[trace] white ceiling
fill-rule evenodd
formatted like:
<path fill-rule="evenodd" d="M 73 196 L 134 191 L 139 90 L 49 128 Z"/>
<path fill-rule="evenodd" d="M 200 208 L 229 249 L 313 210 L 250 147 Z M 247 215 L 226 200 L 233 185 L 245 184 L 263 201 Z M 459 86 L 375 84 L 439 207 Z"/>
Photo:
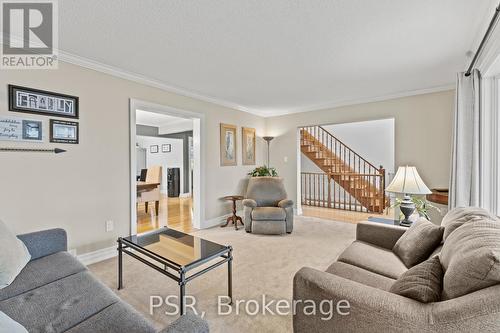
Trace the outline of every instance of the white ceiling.
<path fill-rule="evenodd" d="M 349 102 L 408 94 L 447 87 L 454 82 L 456 72 L 464 69 L 466 62 L 465 53 L 475 47 L 492 15 L 496 0 L 227 0 L 210 1 L 178 0 L 161 1 L 156 0 L 59 0 L 59 46 L 62 51 L 153 80 L 179 92 L 262 115 L 272 115 L 317 109 Z"/>
<path fill-rule="evenodd" d="M 188 130 L 192 130 L 193 122 L 191 119 L 187 119 L 156 113 L 140 110 L 136 110 L 136 124 L 156 127 L 160 128 L 169 128 L 173 130 L 168 133 L 180 132 Z M 165 132 L 161 134 L 166 134 Z"/>

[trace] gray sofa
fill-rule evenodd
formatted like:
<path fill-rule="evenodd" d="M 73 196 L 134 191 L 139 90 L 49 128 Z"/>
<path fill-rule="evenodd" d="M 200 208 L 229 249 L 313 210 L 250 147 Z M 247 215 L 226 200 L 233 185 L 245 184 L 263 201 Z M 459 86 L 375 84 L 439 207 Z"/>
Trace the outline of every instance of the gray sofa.
<path fill-rule="evenodd" d="M 244 223 L 246 231 L 259 234 L 280 234 L 291 233 L 293 229 L 293 201 L 287 199 L 287 194 L 283 183 L 283 179 L 278 177 L 254 177 L 249 180 L 245 201 L 243 199 L 244 213 Z"/>
<path fill-rule="evenodd" d="M 31 260 L 16 278 L 12 284 L 5 288 L 0 290 L 0 310 L 22 325 L 30 332 L 104 332 L 108 333 L 131 332 L 157 332 L 152 324 L 130 306 L 118 298 L 110 289 L 94 278 L 84 265 L 67 252 L 67 239 L 66 232 L 61 229 L 53 229 L 18 236 L 26 245 L 31 255 Z M 188 313 L 160 332 L 208 332 L 208 325 L 204 320 Z"/>
<path fill-rule="evenodd" d="M 330 320 L 322 320 L 319 316 L 305 315 L 303 305 L 299 302 L 293 320 L 294 332 L 446 332 L 500 332 L 500 285 L 498 284 L 452 299 L 430 303 L 424 303 L 389 292 L 393 283 L 408 269 L 392 251 L 396 242 L 407 229 L 402 227 L 370 222 L 363 222 L 357 225 L 356 239 L 325 272 L 310 268 L 304 267 L 295 274 L 293 286 L 293 297 L 295 301 L 312 300 L 317 303 L 325 299 L 336 301 L 347 300 L 350 304 L 350 315 L 343 316 L 336 313 Z M 439 254 L 443 245 L 439 245 L 430 257 Z"/>

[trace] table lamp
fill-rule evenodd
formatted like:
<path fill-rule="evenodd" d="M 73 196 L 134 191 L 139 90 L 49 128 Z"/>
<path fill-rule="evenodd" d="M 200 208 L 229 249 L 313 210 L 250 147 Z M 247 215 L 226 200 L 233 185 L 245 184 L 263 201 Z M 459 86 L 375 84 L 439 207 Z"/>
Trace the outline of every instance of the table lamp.
<path fill-rule="evenodd" d="M 413 223 L 409 219 L 415 210 L 415 205 L 410 196 L 411 195 L 423 195 L 432 193 L 428 187 L 424 184 L 415 167 L 411 166 L 403 166 L 399 167 L 395 176 L 391 183 L 390 183 L 386 189 L 387 192 L 404 194 L 404 197 L 401 203 L 400 208 L 406 219 L 400 222 L 400 225 L 409 226 Z"/>

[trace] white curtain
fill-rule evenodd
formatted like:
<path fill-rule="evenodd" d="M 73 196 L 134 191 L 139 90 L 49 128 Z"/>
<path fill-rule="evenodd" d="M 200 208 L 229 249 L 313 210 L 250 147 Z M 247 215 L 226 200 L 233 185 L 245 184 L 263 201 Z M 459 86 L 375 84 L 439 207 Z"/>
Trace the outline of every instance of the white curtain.
<path fill-rule="evenodd" d="M 481 206 L 481 149 L 482 145 L 481 140 L 482 135 L 481 130 L 482 105 L 481 104 L 481 75 L 478 70 L 474 70 L 468 78 L 464 73 L 457 74 L 456 99 L 453 133 L 451 173 L 450 185 L 449 192 L 449 208 L 472 206 Z"/>

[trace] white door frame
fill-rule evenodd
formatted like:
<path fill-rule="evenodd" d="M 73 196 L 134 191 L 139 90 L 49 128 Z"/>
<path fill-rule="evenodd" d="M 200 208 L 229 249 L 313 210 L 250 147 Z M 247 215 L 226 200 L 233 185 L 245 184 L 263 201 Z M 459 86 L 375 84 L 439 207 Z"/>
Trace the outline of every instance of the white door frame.
<path fill-rule="evenodd" d="M 136 110 L 140 110 L 184 118 L 193 120 L 193 154 L 195 159 L 193 174 L 193 216 L 192 223 L 194 228 L 200 229 L 204 226 L 202 224 L 205 219 L 204 200 L 205 196 L 204 193 L 205 189 L 203 184 L 204 174 L 205 156 L 205 150 L 204 143 L 201 139 L 205 133 L 205 114 L 180 109 L 131 98 L 129 102 L 129 122 L 130 130 L 129 137 L 130 163 L 129 167 L 130 171 L 130 211 L 131 217 L 130 221 L 131 225 L 130 230 L 132 235 L 137 234 L 137 214 L 136 177 L 137 173 L 136 148 Z"/>

